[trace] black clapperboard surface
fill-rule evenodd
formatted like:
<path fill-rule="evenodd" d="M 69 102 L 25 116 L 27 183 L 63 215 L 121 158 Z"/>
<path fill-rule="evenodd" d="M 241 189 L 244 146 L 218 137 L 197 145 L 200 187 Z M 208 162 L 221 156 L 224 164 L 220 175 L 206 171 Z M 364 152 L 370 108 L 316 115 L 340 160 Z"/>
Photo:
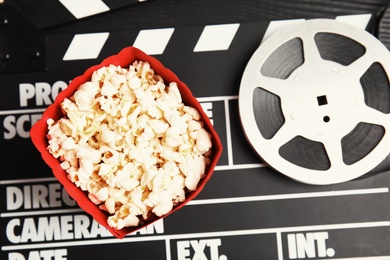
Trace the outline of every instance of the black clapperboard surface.
<path fill-rule="evenodd" d="M 221 24 L 199 26 L 91 33 L 50 35 L 46 37 L 46 70 L 28 73 L 7 73 L 0 75 L 1 92 L 0 103 L 0 145 L 2 149 L 0 182 L 1 202 L 1 247 L 0 258 L 17 260 L 32 259 L 146 259 L 188 260 L 267 259 L 390 259 L 390 174 L 388 164 L 380 166 L 375 172 L 354 180 L 339 184 L 322 186 L 308 185 L 294 181 L 268 168 L 252 150 L 245 137 L 241 127 L 238 111 L 238 92 L 243 71 L 249 59 L 265 37 L 282 26 L 295 21 L 285 21 Z M 131 45 L 139 48 L 158 59 L 178 75 L 181 80 L 187 84 L 210 118 L 223 143 L 224 150 L 212 177 L 198 197 L 170 216 L 122 239 L 115 238 L 78 207 L 52 175 L 50 168 L 46 166 L 29 138 L 29 129 L 41 116 L 46 107 L 52 103 L 56 95 L 75 77 L 81 74 L 89 67 Z M 369 13 L 356 16 L 349 15 L 336 17 L 366 29 L 372 18 Z M 53 18 L 52 23 L 64 22 L 72 18 L 66 15 Z M 49 25 L 42 20 L 40 24 L 44 27 Z M 150 39 L 160 39 L 151 44 Z"/>

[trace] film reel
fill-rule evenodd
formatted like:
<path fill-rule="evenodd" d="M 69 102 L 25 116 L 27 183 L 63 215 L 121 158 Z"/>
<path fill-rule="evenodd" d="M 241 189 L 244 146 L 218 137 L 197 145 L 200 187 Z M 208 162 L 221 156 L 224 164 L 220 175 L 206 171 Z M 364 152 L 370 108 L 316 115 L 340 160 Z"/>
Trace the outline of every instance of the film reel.
<path fill-rule="evenodd" d="M 314 19 L 300 22 L 276 32 L 266 39 L 254 53 L 248 63 L 242 77 L 239 93 L 239 112 L 242 126 L 248 141 L 261 158 L 274 169 L 300 182 L 322 185 L 344 182 L 358 177 L 372 170 L 390 154 L 390 86 L 389 81 L 390 55 L 388 50 L 377 38 L 365 31 L 345 23 L 329 19 Z"/>

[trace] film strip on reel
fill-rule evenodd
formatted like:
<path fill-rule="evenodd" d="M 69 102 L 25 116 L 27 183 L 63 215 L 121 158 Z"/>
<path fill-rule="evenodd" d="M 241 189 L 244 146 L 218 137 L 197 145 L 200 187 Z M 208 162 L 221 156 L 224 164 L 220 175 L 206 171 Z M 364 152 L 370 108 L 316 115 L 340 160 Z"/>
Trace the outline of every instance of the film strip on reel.
<path fill-rule="evenodd" d="M 248 63 L 242 78 L 239 96 L 239 108 L 241 120 L 246 136 L 255 151 L 274 169 L 296 180 L 311 184 L 329 184 L 347 181 L 363 175 L 381 163 L 390 153 L 390 90 L 389 81 L 390 55 L 388 50 L 381 42 L 368 32 L 345 23 L 329 19 L 314 19 L 300 22 L 276 32 L 267 38 L 255 52 Z"/>

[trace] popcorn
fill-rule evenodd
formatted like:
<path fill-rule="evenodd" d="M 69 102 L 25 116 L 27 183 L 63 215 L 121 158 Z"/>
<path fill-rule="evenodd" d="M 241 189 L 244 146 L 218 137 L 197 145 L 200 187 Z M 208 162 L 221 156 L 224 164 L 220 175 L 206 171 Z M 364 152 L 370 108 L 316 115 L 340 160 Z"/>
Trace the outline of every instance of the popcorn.
<path fill-rule="evenodd" d="M 177 205 L 185 200 L 189 193 L 196 190 L 200 180 L 204 177 L 206 167 L 209 163 L 212 148 L 211 135 L 203 127 L 199 112 L 194 108 L 183 104 L 181 94 L 175 81 L 166 86 L 161 76 L 155 74 L 148 62 L 136 61 L 127 68 L 112 65 L 100 68 L 93 73 L 90 80 L 79 87 L 72 97 L 63 99 L 61 106 L 65 116 L 57 121 L 47 119 L 48 133 L 48 150 L 54 157 L 59 159 L 70 180 L 87 193 L 91 201 L 109 214 L 107 221 L 108 225 L 118 230 L 128 227 L 137 226 L 146 221 L 166 215 Z"/>

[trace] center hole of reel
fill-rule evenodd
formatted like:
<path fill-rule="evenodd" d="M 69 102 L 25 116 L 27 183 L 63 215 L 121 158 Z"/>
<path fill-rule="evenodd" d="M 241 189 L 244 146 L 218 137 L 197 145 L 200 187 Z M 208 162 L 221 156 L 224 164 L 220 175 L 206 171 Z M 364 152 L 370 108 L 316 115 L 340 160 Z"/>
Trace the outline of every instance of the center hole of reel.
<path fill-rule="evenodd" d="M 330 121 L 330 117 L 328 116 L 324 116 L 323 119 L 324 122 L 327 123 Z"/>

